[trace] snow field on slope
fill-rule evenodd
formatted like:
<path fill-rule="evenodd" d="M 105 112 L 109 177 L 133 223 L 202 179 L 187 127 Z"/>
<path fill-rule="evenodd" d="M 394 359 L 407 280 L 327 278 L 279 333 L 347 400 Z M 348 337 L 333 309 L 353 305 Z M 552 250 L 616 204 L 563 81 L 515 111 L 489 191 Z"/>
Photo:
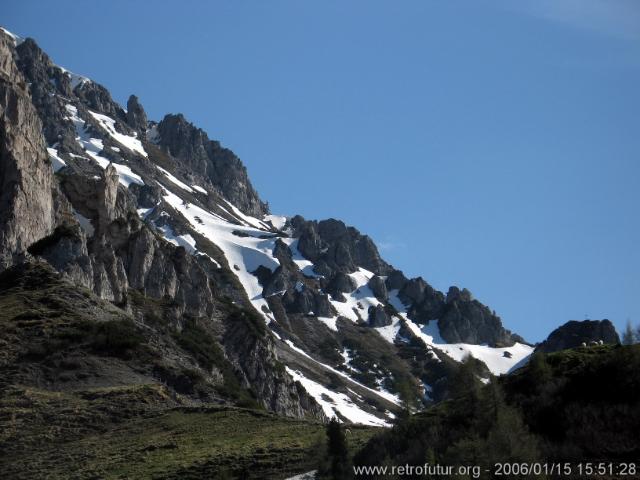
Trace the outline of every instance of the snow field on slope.
<path fill-rule="evenodd" d="M 290 250 L 292 254 L 292 259 L 302 273 L 304 275 L 311 278 L 322 278 L 322 275 L 315 274 L 314 268 L 314 264 L 308 260 L 299 252 L 298 247 L 298 239 L 294 238 L 282 238 L 281 240 L 288 245 Z"/>
<path fill-rule="evenodd" d="M 196 185 L 190 186 L 181 181 L 167 170 L 161 167 L 156 165 L 156 168 L 162 172 L 171 182 L 180 188 L 190 193 L 194 193 L 196 191 L 208 195 L 208 192 L 202 187 Z"/>
<path fill-rule="evenodd" d="M 267 324 L 274 318 L 262 309 L 268 309 L 268 305 L 262 294 L 263 289 L 256 276 L 252 274 L 259 266 L 263 266 L 273 271 L 279 266 L 279 261 L 273 257 L 272 253 L 275 246 L 275 238 L 261 239 L 256 237 L 264 234 L 264 231 L 251 227 L 233 224 L 220 217 L 193 204 L 187 203 L 165 188 L 163 197 L 165 201 L 184 216 L 194 230 L 209 239 L 223 251 L 231 270 L 239 280 L 253 305 L 264 318 Z M 233 234 L 233 231 L 241 231 L 249 236 L 240 236 Z"/>
<path fill-rule="evenodd" d="M 145 157 L 148 157 L 147 153 L 144 149 L 141 142 L 137 138 L 120 133 L 115 128 L 115 120 L 110 117 L 89 110 L 90 114 L 109 135 L 116 141 L 130 150 L 136 152 Z"/>
<path fill-rule="evenodd" d="M 495 348 L 484 345 L 477 345 L 461 343 L 446 343 L 442 338 L 436 321 L 432 321 L 421 327 L 408 318 L 405 306 L 398 297 L 398 291 L 394 290 L 389 293 L 389 302 L 394 306 L 405 321 L 408 327 L 415 335 L 423 340 L 427 346 L 430 346 L 444 353 L 456 361 L 460 362 L 468 355 L 484 362 L 493 375 L 500 375 L 508 373 L 518 364 L 533 353 L 533 347 L 516 342 L 512 347 Z M 505 352 L 511 353 L 511 358 L 504 356 Z"/>
<path fill-rule="evenodd" d="M 94 138 L 87 134 L 85 126 L 86 122 L 79 117 L 77 109 L 75 106 L 68 104 L 65 107 L 70 116 L 68 118 L 74 125 L 76 132 L 76 141 L 87 153 L 90 157 L 96 161 L 101 168 L 106 169 L 111 162 L 119 175 L 119 182 L 128 188 L 131 183 L 136 183 L 140 185 L 145 185 L 141 177 L 133 172 L 128 166 L 112 162 L 108 159 L 100 155 L 104 147 L 102 140 Z"/>
<path fill-rule="evenodd" d="M 169 225 L 165 225 L 161 226 L 156 226 L 166 240 L 175 245 L 184 247 L 187 252 L 191 254 L 195 254 L 197 252 L 195 239 L 191 235 L 187 234 L 183 235 L 176 235 L 172 229 Z"/>
<path fill-rule="evenodd" d="M 69 77 L 71 82 L 71 90 L 75 89 L 77 86 L 91 81 L 89 78 L 76 74 L 58 65 L 57 66 L 63 73 Z"/>
<path fill-rule="evenodd" d="M 57 149 L 49 147 L 47 147 L 47 151 L 49 156 L 49 158 L 52 164 L 53 170 L 55 172 L 59 171 L 62 168 L 66 166 L 66 162 L 61 158 L 59 156 Z"/>
<path fill-rule="evenodd" d="M 357 271 L 349 275 L 355 283 L 356 287 L 352 292 L 343 294 L 347 302 L 340 302 L 336 300 L 330 299 L 333 306 L 337 310 L 338 314 L 355 322 L 359 320 L 357 312 L 364 321 L 368 321 L 368 311 L 370 307 L 375 307 L 382 304 L 375 296 L 366 283 L 375 275 L 366 269 L 359 267 Z"/>
<path fill-rule="evenodd" d="M 360 409 L 347 395 L 331 391 L 320 384 L 304 376 L 298 371 L 293 370 L 289 367 L 285 367 L 286 371 L 292 376 L 295 381 L 299 381 L 305 389 L 319 404 L 328 418 L 336 417 L 336 412 L 338 412 L 350 421 L 355 423 L 372 426 L 389 426 L 388 422 L 381 419 Z"/>
<path fill-rule="evenodd" d="M 336 332 L 338 331 L 337 322 L 338 317 L 323 317 L 317 316 L 317 320 L 325 324 L 329 329 L 334 331 Z"/>
<path fill-rule="evenodd" d="M 273 271 L 279 266 L 279 262 L 272 255 L 276 239 L 261 239 L 256 236 L 264 234 L 264 230 L 260 230 L 250 227 L 243 227 L 230 223 L 224 219 L 193 204 L 186 204 L 176 195 L 165 189 L 163 199 L 183 215 L 197 232 L 202 234 L 222 249 L 231 269 L 238 278 L 248 295 L 250 300 L 257 311 L 263 315 L 267 323 L 273 319 L 262 310 L 263 305 L 268 308 L 268 304 L 262 296 L 262 289 L 256 277 L 251 273 L 261 265 Z M 322 405 L 325 412 L 330 417 L 335 415 L 334 408 L 351 421 L 368 425 L 385 426 L 387 422 L 362 410 L 345 395 L 336 393 L 305 377 L 301 373 L 297 373 L 295 379 L 299 379 L 307 391 Z M 344 373 L 315 360 L 289 340 L 285 342 L 293 349 L 322 367 L 343 377 L 374 394 L 399 405 L 398 397 L 384 390 L 378 391 L 356 382 Z M 231 233 L 238 230 L 248 233 L 249 237 L 240 237 Z M 322 393 L 331 398 L 333 403 L 322 400 Z M 238 266 L 241 270 L 236 270 L 234 266 Z M 170 232 L 162 232 L 167 236 Z"/>
<path fill-rule="evenodd" d="M 316 478 L 317 470 L 314 470 L 307 472 L 290 477 L 284 480 L 315 480 Z"/>
<path fill-rule="evenodd" d="M 374 329 L 387 341 L 392 344 L 394 344 L 395 340 L 398 336 L 401 326 L 401 320 L 396 316 L 392 316 L 392 322 L 390 325 L 382 327 L 375 327 Z"/>
<path fill-rule="evenodd" d="M 383 389 L 381 390 L 375 390 L 355 380 L 345 373 L 319 361 L 313 358 L 301 349 L 295 346 L 291 340 L 282 340 L 295 351 L 299 353 L 323 368 L 345 378 L 349 381 L 370 392 L 380 397 L 397 405 L 401 404 L 399 397 Z"/>
<path fill-rule="evenodd" d="M 246 215 L 235 206 L 227 200 L 223 199 L 223 200 L 232 211 L 234 216 L 235 216 L 243 221 L 247 224 L 257 229 L 262 230 L 268 230 L 271 228 L 267 224 L 256 218 Z"/>
<path fill-rule="evenodd" d="M 188 192 L 193 193 L 194 191 L 192 188 L 179 180 L 173 175 L 169 172 L 163 168 L 156 165 L 156 168 L 162 172 L 168 179 L 171 182 L 180 188 Z"/>

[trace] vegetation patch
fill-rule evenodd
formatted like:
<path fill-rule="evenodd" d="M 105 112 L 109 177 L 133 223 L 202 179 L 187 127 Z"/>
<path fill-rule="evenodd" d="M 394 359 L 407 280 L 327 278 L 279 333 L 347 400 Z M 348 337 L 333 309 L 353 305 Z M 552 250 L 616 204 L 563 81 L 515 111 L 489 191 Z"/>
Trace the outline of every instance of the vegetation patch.
<path fill-rule="evenodd" d="M 0 465 L 3 477 L 18 480 L 40 478 L 58 479 L 79 478 L 121 479 L 129 478 L 142 480 L 164 478 L 181 479 L 222 478 L 241 479 L 280 479 L 317 468 L 325 447 L 325 426 L 319 423 L 285 418 L 265 412 L 228 407 L 197 407 L 175 406 L 164 388 L 154 385 L 89 390 L 76 393 L 61 393 L 36 390 L 12 390 L 0 395 Z M 348 439 L 351 452 L 361 448 L 378 429 L 362 427 L 351 427 Z"/>
<path fill-rule="evenodd" d="M 193 321 L 188 321 L 181 331 L 173 334 L 175 340 L 185 351 L 189 352 L 197 363 L 206 371 L 211 371 L 214 367 L 222 373 L 223 383 L 215 386 L 219 394 L 234 401 L 239 406 L 258 409 L 263 408 L 255 398 L 255 394 L 243 387 L 232 365 L 226 358 L 219 344 L 208 332 Z M 191 378 L 196 385 L 198 383 L 197 378 Z M 202 375 L 198 376 L 202 379 Z"/>
<path fill-rule="evenodd" d="M 126 354 L 130 351 L 135 349 L 144 342 L 144 338 L 130 319 L 121 319 L 102 322 L 82 322 L 80 328 L 86 332 L 86 339 L 93 350 L 99 353 L 120 356 Z"/>

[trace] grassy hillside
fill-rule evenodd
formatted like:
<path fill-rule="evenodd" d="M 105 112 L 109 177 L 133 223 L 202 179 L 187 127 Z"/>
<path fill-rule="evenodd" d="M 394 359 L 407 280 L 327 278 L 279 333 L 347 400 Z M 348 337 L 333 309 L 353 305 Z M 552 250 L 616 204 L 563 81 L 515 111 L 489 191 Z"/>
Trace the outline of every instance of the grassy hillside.
<path fill-rule="evenodd" d="M 316 468 L 325 440 L 325 428 L 322 424 L 284 418 L 266 412 L 228 407 L 170 407 L 166 389 L 156 385 L 99 389 L 70 393 L 53 392 L 31 389 L 13 389 L 0 399 L 0 466 L 4 478 L 19 479 L 48 478 L 54 479 L 83 478 L 115 479 L 120 478 L 151 479 L 252 478 L 261 479 L 280 478 Z M 353 427 L 349 438 L 351 447 L 358 450 L 371 436 L 376 429 Z"/>

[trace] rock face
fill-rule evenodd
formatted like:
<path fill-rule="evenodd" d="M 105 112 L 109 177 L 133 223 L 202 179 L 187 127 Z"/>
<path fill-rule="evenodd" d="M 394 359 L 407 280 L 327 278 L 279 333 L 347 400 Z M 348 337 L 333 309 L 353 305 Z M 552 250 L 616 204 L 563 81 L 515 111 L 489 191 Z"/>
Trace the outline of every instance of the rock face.
<path fill-rule="evenodd" d="M 385 310 L 382 306 L 379 305 L 375 307 L 370 307 L 368 313 L 370 326 L 375 327 L 383 327 L 391 324 L 391 320 Z"/>
<path fill-rule="evenodd" d="M 229 150 L 222 147 L 219 142 L 210 140 L 205 132 L 187 121 L 182 114 L 168 115 L 156 126 L 159 133 L 158 144 L 192 172 L 206 179 L 237 207 L 245 213 L 259 218 L 269 212 L 266 204 L 261 201 L 249 180 L 246 169 L 238 157 Z"/>
<path fill-rule="evenodd" d="M 347 227 L 342 221 L 331 219 L 320 221 L 306 221 L 302 216 L 295 216 L 290 221 L 294 237 L 298 237 L 298 248 L 303 256 L 314 263 L 316 272 L 322 275 L 329 276 L 335 272 L 350 273 L 355 272 L 359 266 L 378 275 L 386 275 L 393 269 L 380 256 L 374 242 L 367 236 L 362 234 L 352 227 Z"/>
<path fill-rule="evenodd" d="M 14 264 L 19 255 L 25 252 L 29 246 L 52 231 L 54 225 L 52 195 L 52 169 L 42 136 L 42 123 L 32 103 L 25 79 L 18 69 L 14 60 L 14 40 L 0 30 L 0 130 L 2 134 L 0 145 L 0 270 Z"/>
<path fill-rule="evenodd" d="M 504 329 L 500 319 L 488 307 L 473 299 L 470 292 L 466 289 L 461 290 L 456 287 L 451 287 L 448 291 L 443 313 L 438 322 L 442 338 L 451 343 L 489 344 L 495 346 L 512 346 L 514 341 L 523 341 L 520 337 L 512 335 L 509 331 Z"/>
<path fill-rule="evenodd" d="M 140 136 L 144 136 L 147 128 L 147 117 L 144 109 L 135 95 L 131 95 L 128 100 L 127 105 L 127 121 L 131 127 L 132 127 L 138 132 Z"/>
<path fill-rule="evenodd" d="M 238 318 L 230 323 L 226 331 L 225 343 L 232 347 L 230 357 L 242 374 L 246 385 L 254 390 L 266 408 L 281 414 L 298 417 L 311 416 L 322 421 L 324 417 L 321 409 L 300 385 L 292 382 L 283 370 L 279 369 L 274 373 L 274 362 L 277 362 L 274 345 L 270 337 L 256 335 L 255 329 L 247 325 L 253 321 L 246 318 L 240 322 Z M 253 325 L 257 328 L 263 328 L 260 323 L 262 319 L 256 318 Z"/>
<path fill-rule="evenodd" d="M 602 320 L 598 320 L 570 321 L 553 331 L 546 340 L 537 346 L 536 351 L 540 351 L 548 353 L 571 348 L 579 347 L 583 343 L 588 345 L 592 342 L 597 342 L 601 341 L 605 344 L 620 344 L 620 339 L 612 322 L 607 319 Z"/>

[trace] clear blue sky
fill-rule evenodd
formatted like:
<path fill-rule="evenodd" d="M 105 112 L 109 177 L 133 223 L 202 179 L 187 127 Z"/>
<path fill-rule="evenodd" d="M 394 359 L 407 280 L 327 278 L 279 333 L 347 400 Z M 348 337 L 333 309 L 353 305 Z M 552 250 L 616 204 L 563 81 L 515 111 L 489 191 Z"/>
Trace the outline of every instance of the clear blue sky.
<path fill-rule="evenodd" d="M 640 323 L 640 2 L 635 0 L 411 1 L 226 1 L 222 2 L 42 1 L 23 0 L 4 3 L 0 22 L 16 34 L 34 37 L 57 63 L 106 85 L 120 103 L 137 93 L 151 118 L 158 120 L 167 112 L 180 112 L 237 153 L 246 164 L 253 183 L 275 213 L 300 214 L 308 218 L 338 217 L 373 237 L 386 259 L 411 276 L 421 275 L 439 290 L 456 283 L 499 312 L 506 326 L 537 342 L 568 319 L 611 318 L 620 329 L 628 319 Z"/>

